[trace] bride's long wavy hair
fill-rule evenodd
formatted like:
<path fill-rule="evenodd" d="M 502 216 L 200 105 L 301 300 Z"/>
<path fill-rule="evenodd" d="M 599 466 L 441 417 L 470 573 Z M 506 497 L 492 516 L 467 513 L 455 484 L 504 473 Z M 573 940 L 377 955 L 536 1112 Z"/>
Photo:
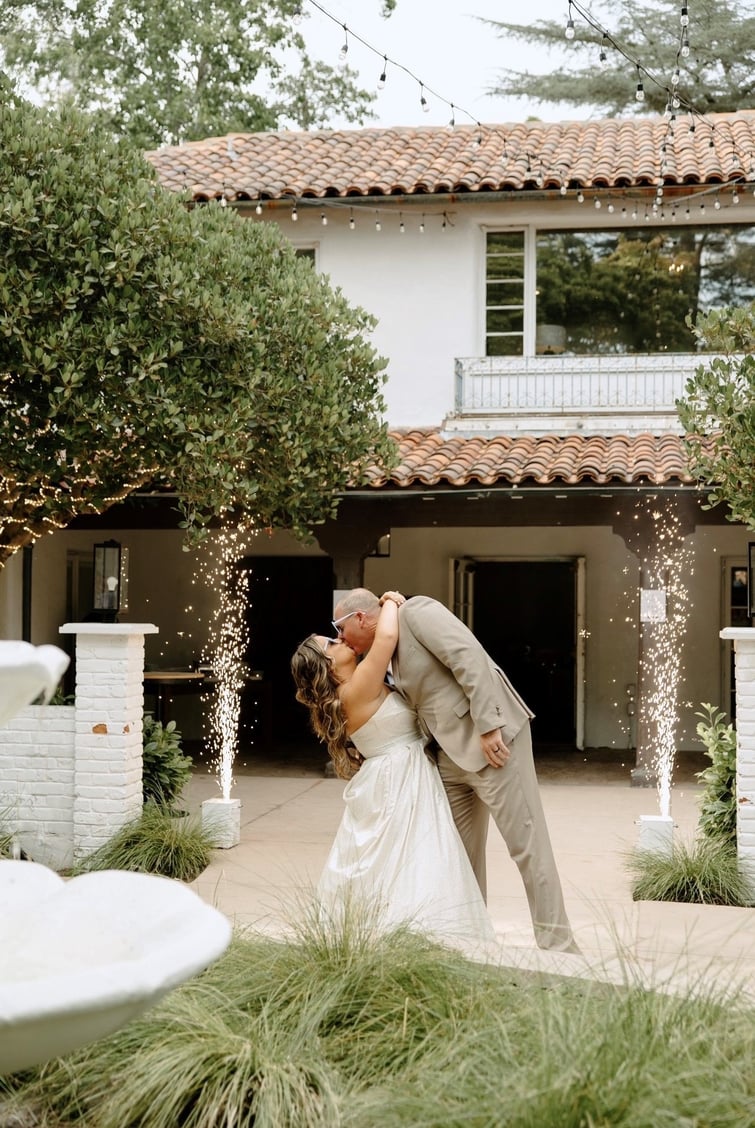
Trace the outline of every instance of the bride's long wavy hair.
<path fill-rule="evenodd" d="M 350 741 L 346 728 L 346 723 L 338 694 L 339 684 L 332 665 L 312 634 L 300 644 L 291 660 L 291 671 L 296 687 L 296 699 L 309 708 L 311 727 L 319 739 L 326 745 L 337 776 L 343 779 L 350 779 L 355 775 L 364 759 Z"/>

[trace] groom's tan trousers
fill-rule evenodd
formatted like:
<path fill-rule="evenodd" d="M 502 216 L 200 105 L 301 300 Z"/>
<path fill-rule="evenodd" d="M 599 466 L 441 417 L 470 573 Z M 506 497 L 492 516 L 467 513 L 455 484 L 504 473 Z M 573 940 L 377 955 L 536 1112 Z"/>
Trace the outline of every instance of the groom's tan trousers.
<path fill-rule="evenodd" d="M 489 817 L 493 818 L 519 871 L 526 891 L 536 939 L 539 947 L 554 950 L 575 950 L 571 929 L 566 914 L 560 882 L 540 797 L 533 756 L 530 726 L 528 722 L 508 745 L 511 754 L 506 765 L 497 769 L 490 766 L 474 771 L 462 769 L 442 751 L 438 750 L 438 767 L 449 801 L 454 820 L 467 852 L 484 897 L 486 893 L 486 845 Z"/>

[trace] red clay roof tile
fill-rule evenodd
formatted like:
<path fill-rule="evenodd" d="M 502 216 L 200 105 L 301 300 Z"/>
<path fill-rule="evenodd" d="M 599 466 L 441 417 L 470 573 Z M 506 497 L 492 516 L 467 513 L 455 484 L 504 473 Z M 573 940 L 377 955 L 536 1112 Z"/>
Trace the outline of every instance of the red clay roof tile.
<path fill-rule="evenodd" d="M 664 180 L 667 185 L 702 185 L 747 179 L 755 140 L 755 110 L 709 115 L 691 133 L 685 121 L 678 121 L 671 133 L 665 118 L 655 117 L 555 123 L 530 122 L 501 125 L 375 129 L 235 134 L 166 147 L 146 154 L 165 187 L 179 192 L 189 188 L 196 200 L 226 195 L 229 199 L 336 197 L 493 191 L 569 187 L 627 188 L 656 185 L 660 171 L 662 145 L 666 143 Z"/>
<path fill-rule="evenodd" d="M 369 485 L 377 488 L 384 486 L 404 487 L 445 485 L 456 487 L 472 484 L 489 485 L 517 485 L 529 482 L 545 485 L 562 483 L 571 485 L 598 484 L 691 484 L 695 481 L 690 474 L 681 436 L 669 434 L 657 436 L 643 434 L 634 436 L 528 435 L 465 438 L 455 437 L 444 438 L 438 430 L 430 429 L 392 430 L 391 435 L 398 445 L 399 463 L 389 476 L 374 466 L 368 474 Z"/>

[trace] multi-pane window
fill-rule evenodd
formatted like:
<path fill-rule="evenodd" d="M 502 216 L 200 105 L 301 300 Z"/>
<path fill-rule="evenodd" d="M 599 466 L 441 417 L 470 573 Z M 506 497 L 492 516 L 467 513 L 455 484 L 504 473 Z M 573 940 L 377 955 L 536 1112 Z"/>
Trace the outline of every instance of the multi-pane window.
<path fill-rule="evenodd" d="M 523 231 L 508 232 L 490 232 L 487 237 L 486 272 L 486 355 L 497 356 L 521 355 L 523 351 L 524 331 L 525 236 Z"/>
<path fill-rule="evenodd" d="M 700 345 L 689 326 L 702 311 L 730 304 L 742 305 L 755 300 L 755 228 L 747 225 L 657 226 L 581 231 L 505 231 L 488 233 L 486 252 L 486 355 L 514 356 L 526 353 L 581 355 L 675 352 L 684 353 L 699 351 Z M 535 294 L 535 316 L 525 320 L 525 299 Z M 534 241 L 534 256 L 528 259 L 524 252 L 527 238 Z M 525 263 L 535 264 L 535 278 L 526 278 Z"/>
<path fill-rule="evenodd" d="M 712 225 L 708 227 L 680 226 L 614 230 L 537 232 L 536 245 L 537 333 L 538 351 L 546 352 L 548 341 L 561 341 L 555 351 L 578 355 L 674 352 L 694 352 L 700 347 L 687 321 L 694 322 L 699 313 L 722 305 L 747 303 L 755 298 L 755 229 L 748 226 Z"/>

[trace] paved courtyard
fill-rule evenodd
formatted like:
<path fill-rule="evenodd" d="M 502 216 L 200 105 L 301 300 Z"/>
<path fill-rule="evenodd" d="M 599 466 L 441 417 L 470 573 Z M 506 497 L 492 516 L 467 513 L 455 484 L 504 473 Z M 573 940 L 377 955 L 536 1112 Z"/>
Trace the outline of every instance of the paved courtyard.
<path fill-rule="evenodd" d="M 489 907 L 501 944 L 501 961 L 512 965 L 615 980 L 627 978 L 676 990 L 715 985 L 755 998 L 755 910 L 633 901 L 624 857 L 637 844 L 640 815 L 658 814 L 656 790 L 629 786 L 625 771 L 562 771 L 539 768 L 542 798 L 564 889 L 566 904 L 583 957 L 543 953 L 535 946 L 522 882 L 494 826 L 488 838 Z M 240 925 L 281 935 L 315 886 L 341 815 L 343 783 L 312 769 L 304 774 L 238 774 L 233 795 L 241 800 L 241 844 L 217 853 L 214 861 L 193 885 L 197 892 Z M 671 795 L 675 834 L 690 842 L 697 824 L 699 788 L 692 771 L 682 771 Z M 204 799 L 219 795 L 215 777 L 199 769 L 188 786 L 188 805 L 196 809 Z"/>

